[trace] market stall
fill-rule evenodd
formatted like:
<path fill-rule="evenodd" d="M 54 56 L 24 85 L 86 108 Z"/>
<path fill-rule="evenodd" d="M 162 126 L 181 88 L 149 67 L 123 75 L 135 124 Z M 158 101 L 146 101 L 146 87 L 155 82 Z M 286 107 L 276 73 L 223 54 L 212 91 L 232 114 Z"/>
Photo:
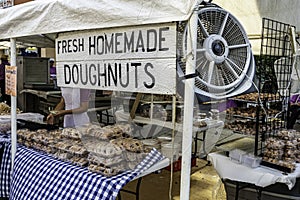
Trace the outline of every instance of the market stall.
<path fill-rule="evenodd" d="M 251 46 L 241 25 L 231 14 L 215 5 L 205 1 L 178 1 L 174 2 L 148 1 L 119 1 L 111 2 L 78 0 L 75 5 L 72 1 L 51 0 L 47 1 L 36 1 L 4 10 L 0 14 L 2 18 L 0 38 L 12 40 L 11 50 L 12 66 L 16 65 L 16 41 L 29 41 L 32 36 L 38 36 L 42 39 L 49 38 L 55 39 L 57 66 L 57 82 L 60 87 L 107 90 L 168 95 L 172 96 L 172 131 L 175 131 L 176 100 L 178 81 L 184 85 L 183 119 L 181 129 L 184 136 L 182 138 L 181 199 L 188 199 L 190 186 L 191 150 L 193 139 L 193 126 L 201 126 L 206 119 L 194 119 L 194 95 L 207 96 L 211 98 L 221 99 L 241 93 L 250 88 L 255 69 Z M 16 102 L 16 97 L 12 96 L 12 143 L 12 164 L 16 164 L 20 158 L 16 151 L 16 118 L 15 114 Z M 90 131 L 83 131 L 91 135 L 104 136 L 99 138 L 106 140 L 109 134 L 94 128 Z M 31 146 L 31 141 L 25 141 L 26 145 Z M 177 71 L 180 71 L 178 79 Z M 152 118 L 148 123 L 152 123 Z M 173 157 L 171 153 L 171 163 Z"/>
<path fill-rule="evenodd" d="M 1 11 L 1 39 L 10 39 L 11 43 L 11 65 L 16 66 L 16 42 L 21 41 L 30 41 L 31 36 L 39 37 L 39 41 L 50 38 L 56 38 L 58 33 L 73 31 L 86 30 L 87 37 L 96 36 L 97 32 L 87 31 L 93 29 L 106 29 L 115 27 L 137 27 L 139 25 L 153 24 L 140 28 L 140 32 L 149 29 L 149 33 L 153 35 L 152 28 L 156 28 L 155 33 L 173 32 L 167 37 L 168 43 L 164 44 L 160 43 L 160 47 L 167 47 L 170 53 L 165 55 L 160 54 L 167 59 L 159 59 L 169 70 L 163 71 L 169 74 L 170 79 L 168 83 L 173 83 L 168 86 L 163 81 L 155 86 L 159 89 L 153 90 L 148 90 L 148 92 L 158 92 L 162 93 L 175 94 L 176 62 L 176 41 L 171 39 L 175 36 L 175 27 L 171 22 L 188 20 L 197 1 L 187 1 L 165 2 L 157 1 L 153 2 L 145 1 L 115 1 L 114 3 L 102 1 L 76 1 L 76 5 L 71 1 L 65 1 L 58 0 L 54 1 L 35 1 L 5 9 Z M 85 60 L 83 54 L 77 54 L 76 50 L 64 45 L 63 52 L 58 53 L 75 53 L 75 56 L 58 58 L 58 68 L 59 74 L 63 75 L 63 70 L 66 65 L 74 66 L 72 60 L 78 63 L 78 58 L 82 61 L 90 65 L 98 59 L 103 62 L 102 57 L 98 58 L 99 55 L 90 56 L 89 60 Z M 15 157 L 17 149 L 16 144 L 16 117 L 15 113 L 17 97 L 12 96 L 12 131 L 11 143 L 12 145 L 12 164 L 17 163 L 19 154 Z M 58 41 L 69 44 L 79 42 L 81 38 L 74 32 L 74 36 L 66 34 L 64 39 L 61 35 Z M 184 149 L 188 156 L 183 155 L 184 160 L 183 170 L 187 170 L 188 174 L 190 169 L 190 154 L 189 147 Z M 189 180 L 187 175 L 187 179 L 183 181 L 182 187 L 186 187 L 186 191 L 180 192 L 187 200 L 189 195 Z M 145 56 L 151 55 L 151 62 L 155 65 L 159 64 L 156 60 L 157 56 L 156 52 L 143 55 Z M 133 90 L 139 92 L 145 92 L 145 89 L 135 88 L 130 85 L 126 90 Z M 98 89 L 119 90 L 119 87 L 98 87 Z M 79 87 L 86 88 L 90 86 L 81 84 L 77 85 L 75 79 L 75 83 L 70 87 Z M 65 77 L 58 77 L 58 83 L 62 87 Z M 184 125 L 184 132 L 189 132 L 189 125 Z M 137 60 L 144 56 L 136 54 L 133 58 Z M 157 80 L 162 80 L 162 73 L 154 75 L 158 75 Z M 185 115 L 190 122 L 193 116 Z M 165 46 L 172 40 L 173 46 Z M 184 111 L 192 114 L 187 107 Z M 122 28 L 114 30 L 122 32 Z M 160 42 L 165 41 L 164 35 Z M 124 59 L 133 59 L 128 57 Z M 73 43 L 69 41 L 73 39 Z M 60 56 L 64 54 L 56 54 Z M 149 71 L 145 73 L 149 75 Z M 147 87 L 152 86 L 146 84 Z M 189 140 L 191 142 L 191 135 Z"/>

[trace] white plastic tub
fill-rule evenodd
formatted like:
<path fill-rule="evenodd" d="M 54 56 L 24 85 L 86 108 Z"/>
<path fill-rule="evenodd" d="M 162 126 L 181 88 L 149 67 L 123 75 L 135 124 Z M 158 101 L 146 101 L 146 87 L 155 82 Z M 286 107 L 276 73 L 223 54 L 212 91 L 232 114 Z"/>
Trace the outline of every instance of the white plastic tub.
<path fill-rule="evenodd" d="M 174 143 L 174 147 L 172 143 L 173 142 L 170 142 L 166 143 L 162 143 L 161 146 L 161 151 L 163 155 L 171 160 L 173 157 L 173 161 L 174 161 L 178 160 L 179 156 L 179 151 L 180 145 L 178 143 Z"/>

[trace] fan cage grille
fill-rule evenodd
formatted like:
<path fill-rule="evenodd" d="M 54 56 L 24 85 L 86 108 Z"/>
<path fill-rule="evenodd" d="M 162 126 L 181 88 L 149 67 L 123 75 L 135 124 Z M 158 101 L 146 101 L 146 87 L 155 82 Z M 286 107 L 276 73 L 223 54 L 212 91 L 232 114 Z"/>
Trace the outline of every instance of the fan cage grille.
<path fill-rule="evenodd" d="M 205 8 L 199 11 L 198 16 L 197 39 L 197 49 L 204 49 L 204 42 L 207 37 L 206 32 L 208 35 L 219 34 L 226 40 L 229 49 L 229 53 L 223 63 L 215 63 L 212 70 L 210 61 L 207 58 L 204 51 L 197 52 L 196 57 L 197 58 L 196 65 L 196 72 L 199 77 L 196 77 L 195 86 L 201 90 L 210 93 L 223 93 L 227 91 L 231 91 L 235 84 L 240 82 L 242 75 L 243 77 L 249 66 L 250 54 L 250 46 L 246 35 L 238 21 L 233 16 L 223 9 L 213 7 L 211 8 Z M 185 75 L 186 69 L 185 62 L 181 59 L 185 57 L 186 42 L 185 28 L 187 24 L 186 22 L 181 22 L 178 26 L 178 44 L 179 66 Z M 220 32 L 224 21 L 226 22 L 221 35 Z M 236 45 L 237 45 L 244 45 L 237 48 L 229 48 Z M 210 68 L 210 74 L 208 73 Z M 231 85 L 233 87 L 227 87 Z"/>

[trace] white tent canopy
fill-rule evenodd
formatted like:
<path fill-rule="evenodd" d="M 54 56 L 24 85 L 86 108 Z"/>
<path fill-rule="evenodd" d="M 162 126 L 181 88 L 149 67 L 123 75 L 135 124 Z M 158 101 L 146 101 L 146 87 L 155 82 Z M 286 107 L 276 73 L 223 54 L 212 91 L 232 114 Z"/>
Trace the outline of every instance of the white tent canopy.
<path fill-rule="evenodd" d="M 139 25 L 143 24 L 162 23 L 166 22 L 187 20 L 190 16 L 194 7 L 198 1 L 194 0 L 174 0 L 170 1 L 154 0 L 140 0 L 136 1 L 130 0 L 58 0 L 36 0 L 28 3 L 18 5 L 4 9 L 0 11 L 0 39 L 16 38 L 25 36 L 38 35 L 79 30 L 94 29 L 114 27 Z"/>

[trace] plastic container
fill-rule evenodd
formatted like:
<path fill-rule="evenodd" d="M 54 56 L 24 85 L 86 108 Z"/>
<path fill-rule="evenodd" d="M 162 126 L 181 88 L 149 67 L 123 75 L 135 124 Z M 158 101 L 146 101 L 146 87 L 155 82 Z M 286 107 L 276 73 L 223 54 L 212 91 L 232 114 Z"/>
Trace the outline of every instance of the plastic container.
<path fill-rule="evenodd" d="M 246 152 L 239 149 L 234 149 L 230 151 L 229 154 L 230 159 L 239 163 L 242 163 L 243 159 L 243 155 L 247 154 Z"/>
<path fill-rule="evenodd" d="M 253 156 L 253 155 L 246 154 L 242 156 L 242 164 L 249 167 L 254 168 L 258 167 L 260 164 L 262 160 L 262 158 Z"/>
<path fill-rule="evenodd" d="M 9 119 L 4 118 L 0 118 L 0 133 L 5 133 L 11 129 L 11 120 Z"/>
<path fill-rule="evenodd" d="M 154 139 L 144 139 L 146 140 L 142 140 L 142 142 L 145 148 L 149 148 L 150 149 L 154 148 L 158 150 L 160 150 L 160 148 L 161 148 L 158 140 Z"/>
<path fill-rule="evenodd" d="M 165 143 L 173 141 L 172 140 L 172 136 L 161 136 L 157 137 L 157 138 L 160 143 Z"/>
<path fill-rule="evenodd" d="M 19 113 L 21 114 L 17 114 L 17 119 L 21 119 L 30 121 L 39 122 L 43 122 L 44 116 L 44 115 L 37 113 Z"/>
<path fill-rule="evenodd" d="M 21 114 L 17 114 L 17 119 L 27 120 L 30 121 L 39 122 L 43 122 L 44 115 L 37 113 L 19 113 Z M 0 115 L 0 132 L 5 132 L 11 129 L 11 115 Z"/>
<path fill-rule="evenodd" d="M 179 151 L 180 145 L 178 143 L 174 143 L 174 147 L 173 144 L 170 142 L 166 143 L 162 143 L 161 146 L 161 151 L 163 155 L 171 160 L 173 157 L 173 161 L 174 161 L 178 160 L 179 156 Z"/>

